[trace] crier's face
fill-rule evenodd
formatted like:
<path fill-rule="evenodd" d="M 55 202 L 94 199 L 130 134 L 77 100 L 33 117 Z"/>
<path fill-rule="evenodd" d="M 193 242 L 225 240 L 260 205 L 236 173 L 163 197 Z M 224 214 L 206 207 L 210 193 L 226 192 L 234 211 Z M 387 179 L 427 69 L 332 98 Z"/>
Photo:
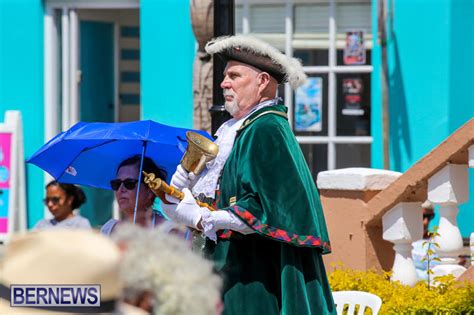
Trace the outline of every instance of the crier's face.
<path fill-rule="evenodd" d="M 260 98 L 258 78 L 260 71 L 253 67 L 243 63 L 235 61 L 229 61 L 224 72 L 224 79 L 221 83 L 221 88 L 223 88 L 226 109 L 235 119 L 239 119 L 246 115 L 253 107 L 259 103 Z"/>

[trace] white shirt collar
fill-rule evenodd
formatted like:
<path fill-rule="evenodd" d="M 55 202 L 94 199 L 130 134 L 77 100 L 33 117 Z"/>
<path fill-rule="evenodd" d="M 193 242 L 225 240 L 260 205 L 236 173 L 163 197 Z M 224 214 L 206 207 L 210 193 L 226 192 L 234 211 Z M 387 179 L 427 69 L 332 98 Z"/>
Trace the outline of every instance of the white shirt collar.
<path fill-rule="evenodd" d="M 217 138 L 215 142 L 219 147 L 219 151 L 216 158 L 206 164 L 206 169 L 201 174 L 196 183 L 192 189 L 193 194 L 196 196 L 202 193 L 207 197 L 215 199 L 215 191 L 217 188 L 217 184 L 223 168 L 232 150 L 236 135 L 236 133 L 246 119 L 254 112 L 264 107 L 274 105 L 278 102 L 279 98 L 272 99 L 262 102 L 257 105 L 248 113 L 243 117 L 237 120 L 233 118 L 223 123 L 217 131 L 215 135 Z"/>

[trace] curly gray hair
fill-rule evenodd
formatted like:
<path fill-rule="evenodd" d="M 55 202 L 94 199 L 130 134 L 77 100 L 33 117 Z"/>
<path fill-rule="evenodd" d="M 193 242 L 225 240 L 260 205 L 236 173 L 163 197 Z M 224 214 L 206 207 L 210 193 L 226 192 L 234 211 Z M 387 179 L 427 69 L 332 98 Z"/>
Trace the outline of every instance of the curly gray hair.
<path fill-rule="evenodd" d="M 129 224 L 122 224 L 113 235 L 113 239 L 126 248 L 122 261 L 121 272 L 121 278 L 125 287 L 124 298 L 132 299 L 146 292 L 150 292 L 152 297 L 153 314 L 207 314 L 217 314 L 220 301 L 221 280 L 212 270 L 212 263 L 204 259 L 199 255 L 192 252 L 187 243 L 174 235 L 167 234 L 159 229 L 145 229 Z"/>

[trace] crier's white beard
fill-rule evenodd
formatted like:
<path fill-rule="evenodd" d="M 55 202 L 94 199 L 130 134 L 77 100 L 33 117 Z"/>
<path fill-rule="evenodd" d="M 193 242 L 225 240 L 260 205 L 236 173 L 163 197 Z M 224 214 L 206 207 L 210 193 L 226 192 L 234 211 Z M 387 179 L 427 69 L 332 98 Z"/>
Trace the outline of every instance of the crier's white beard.
<path fill-rule="evenodd" d="M 233 96 L 232 101 L 228 102 L 229 101 L 225 101 L 225 105 L 224 103 L 225 108 L 229 113 L 232 117 L 233 116 L 240 110 L 236 97 L 235 93 L 230 90 L 225 89 L 223 93 L 225 98 L 227 96 Z"/>

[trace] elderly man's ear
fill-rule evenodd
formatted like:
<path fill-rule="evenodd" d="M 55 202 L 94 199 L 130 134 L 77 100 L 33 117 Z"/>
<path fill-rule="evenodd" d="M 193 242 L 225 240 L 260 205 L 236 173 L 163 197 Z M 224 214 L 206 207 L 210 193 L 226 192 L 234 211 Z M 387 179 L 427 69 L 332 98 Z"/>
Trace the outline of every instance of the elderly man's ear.
<path fill-rule="evenodd" d="M 259 75 L 258 79 L 259 89 L 260 91 L 264 91 L 270 82 L 271 80 L 271 78 L 269 74 L 265 72 L 261 72 Z"/>
<path fill-rule="evenodd" d="M 258 90 L 260 95 L 266 97 L 271 98 L 275 97 L 278 88 L 278 84 L 277 81 L 266 72 L 261 72 L 259 75 L 258 79 L 258 83 L 259 85 Z"/>

